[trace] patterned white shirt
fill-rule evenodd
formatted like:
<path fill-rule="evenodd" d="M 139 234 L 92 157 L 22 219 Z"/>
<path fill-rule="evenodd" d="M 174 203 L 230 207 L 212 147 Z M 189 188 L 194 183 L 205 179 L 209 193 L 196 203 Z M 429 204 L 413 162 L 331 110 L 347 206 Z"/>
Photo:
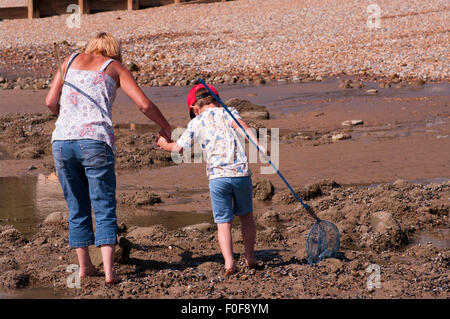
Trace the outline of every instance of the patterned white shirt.
<path fill-rule="evenodd" d="M 249 176 L 251 175 L 245 150 L 244 140 L 232 126 L 233 120 L 224 108 L 220 107 L 208 108 L 199 115 L 189 122 L 186 130 L 176 142 L 184 149 L 189 150 L 195 142 L 198 142 L 206 156 L 206 175 L 211 179 L 226 177 L 232 177 Z M 229 108 L 236 120 L 241 118 L 238 112 L 235 108 Z"/>

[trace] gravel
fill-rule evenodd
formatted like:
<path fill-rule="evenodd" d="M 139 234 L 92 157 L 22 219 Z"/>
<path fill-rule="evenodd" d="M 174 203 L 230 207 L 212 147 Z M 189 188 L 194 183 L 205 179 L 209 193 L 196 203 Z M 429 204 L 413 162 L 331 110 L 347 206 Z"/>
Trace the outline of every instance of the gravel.
<path fill-rule="evenodd" d="M 124 61 L 135 63 L 140 69 L 133 73 L 142 85 L 189 85 L 201 74 L 212 83 L 219 83 L 283 81 L 320 80 L 324 77 L 345 75 L 368 76 L 373 78 L 397 76 L 402 79 L 422 79 L 426 81 L 446 81 L 449 77 L 449 49 L 448 26 L 450 7 L 447 0 L 420 1 L 416 0 L 395 1 L 379 0 L 375 3 L 381 8 L 380 28 L 369 28 L 367 22 L 369 15 L 367 11 L 368 2 L 353 0 L 241 0 L 204 4 L 171 5 L 134 11 L 113 11 L 81 16 L 81 28 L 68 28 L 66 24 L 69 15 L 29 20 L 24 19 L 0 21 L 0 75 L 9 79 L 23 74 L 35 78 L 49 78 L 56 68 L 56 63 L 52 53 L 52 42 L 59 42 L 62 54 L 68 54 L 80 49 L 97 31 L 109 31 L 122 40 Z"/>

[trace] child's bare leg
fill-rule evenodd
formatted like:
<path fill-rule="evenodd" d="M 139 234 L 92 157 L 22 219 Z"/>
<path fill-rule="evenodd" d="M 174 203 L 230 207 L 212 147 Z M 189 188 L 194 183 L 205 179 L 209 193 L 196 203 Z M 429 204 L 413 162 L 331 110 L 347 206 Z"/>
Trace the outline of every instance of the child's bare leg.
<path fill-rule="evenodd" d="M 253 212 L 250 212 L 243 216 L 240 216 L 241 226 L 241 230 L 244 244 L 246 264 L 252 266 L 256 264 L 256 259 L 254 255 L 254 247 L 256 235 L 256 228 L 253 216 Z"/>
<path fill-rule="evenodd" d="M 116 245 L 109 244 L 107 245 L 102 245 L 101 248 L 102 257 L 104 268 L 105 275 L 105 279 L 106 283 L 110 284 L 114 284 L 120 282 L 121 278 L 116 275 L 114 268 L 114 257 L 115 249 Z"/>
<path fill-rule="evenodd" d="M 77 254 L 79 264 L 80 268 L 79 273 L 79 277 L 82 278 L 88 276 L 93 273 L 94 269 L 94 267 L 91 261 L 89 253 L 88 247 L 80 247 L 75 249 Z"/>
<path fill-rule="evenodd" d="M 226 270 L 235 268 L 235 262 L 233 257 L 232 240 L 231 230 L 232 226 L 231 221 L 226 223 L 217 223 L 218 231 L 218 239 L 220 248 L 223 256 L 225 260 L 225 266 Z"/>

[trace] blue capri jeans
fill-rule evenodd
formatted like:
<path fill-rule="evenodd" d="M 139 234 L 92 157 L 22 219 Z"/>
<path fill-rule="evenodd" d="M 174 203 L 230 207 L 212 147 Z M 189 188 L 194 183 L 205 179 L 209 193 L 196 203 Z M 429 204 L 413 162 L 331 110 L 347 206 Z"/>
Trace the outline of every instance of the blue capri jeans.
<path fill-rule="evenodd" d="M 114 166 L 115 160 L 111 147 L 104 142 L 90 139 L 76 140 L 53 141 L 52 146 L 54 161 L 59 180 L 69 209 L 69 245 L 75 248 L 93 245 L 100 246 L 106 244 L 117 244 L 116 231 L 117 233 L 116 201 L 115 197 L 116 179 Z M 94 232 L 91 211 L 91 205 L 94 213 L 95 223 L 95 237 Z"/>

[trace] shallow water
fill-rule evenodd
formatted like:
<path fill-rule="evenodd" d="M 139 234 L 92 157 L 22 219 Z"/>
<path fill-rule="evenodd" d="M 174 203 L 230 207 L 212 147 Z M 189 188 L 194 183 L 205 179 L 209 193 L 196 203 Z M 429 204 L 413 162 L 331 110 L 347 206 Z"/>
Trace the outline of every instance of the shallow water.
<path fill-rule="evenodd" d="M 20 289 L 0 290 L 0 299 L 57 299 L 64 298 L 64 296 L 56 290 L 52 288 L 24 288 Z"/>
<path fill-rule="evenodd" d="M 420 244 L 422 245 L 427 244 L 431 244 L 439 248 L 444 249 L 450 249 L 450 229 L 445 228 L 443 229 L 437 229 L 430 231 L 422 231 L 418 233 L 413 235 L 410 241 L 410 245 L 416 245 Z"/>
<path fill-rule="evenodd" d="M 67 207 L 58 180 L 50 176 L 50 178 L 41 174 L 37 176 L 5 177 L 0 177 L 0 225 L 12 225 L 29 238 L 33 235 L 36 225 L 44 220 L 46 216 L 56 211 L 67 211 Z M 160 209 L 156 207 L 146 208 L 125 207 L 119 206 L 117 210 L 118 221 L 123 222 L 128 226 L 140 226 L 144 227 L 159 224 L 163 225 L 166 229 L 176 229 L 190 225 L 206 222 L 213 222 L 212 215 L 206 212 L 173 211 Z"/>

